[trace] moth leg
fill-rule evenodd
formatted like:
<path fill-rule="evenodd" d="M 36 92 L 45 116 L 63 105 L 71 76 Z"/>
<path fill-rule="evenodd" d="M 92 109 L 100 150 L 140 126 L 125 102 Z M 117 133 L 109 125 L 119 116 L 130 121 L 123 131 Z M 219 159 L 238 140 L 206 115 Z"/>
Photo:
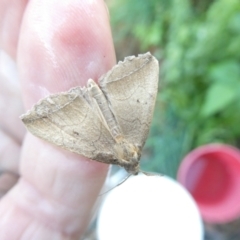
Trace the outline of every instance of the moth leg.
<path fill-rule="evenodd" d="M 122 159 L 118 159 L 118 162 L 121 163 L 119 164 L 124 166 L 127 165 L 132 165 L 132 163 L 133 162 Z"/>
<path fill-rule="evenodd" d="M 122 159 L 118 159 L 118 164 L 123 167 L 124 167 L 125 170 L 129 173 L 133 175 L 137 175 L 139 172 L 139 161 L 129 161 Z"/>

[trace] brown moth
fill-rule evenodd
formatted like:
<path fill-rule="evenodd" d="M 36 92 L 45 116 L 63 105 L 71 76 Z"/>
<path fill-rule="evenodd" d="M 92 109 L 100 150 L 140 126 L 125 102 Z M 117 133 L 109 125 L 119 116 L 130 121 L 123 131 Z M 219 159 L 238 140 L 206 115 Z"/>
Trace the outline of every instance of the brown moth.
<path fill-rule="evenodd" d="M 91 159 L 108 164 L 115 164 L 125 168 L 125 170 L 131 174 L 137 175 L 139 171 L 139 165 L 142 149 L 146 140 L 151 122 L 158 88 L 159 68 L 158 61 L 149 53 L 140 55 L 127 57 L 122 63 L 121 61 L 99 79 L 99 86 L 91 79 L 88 80 L 87 87 L 75 87 L 66 92 L 51 95 L 41 100 L 30 110 L 25 114 L 20 117 L 30 132 L 34 135 L 58 146 Z"/>

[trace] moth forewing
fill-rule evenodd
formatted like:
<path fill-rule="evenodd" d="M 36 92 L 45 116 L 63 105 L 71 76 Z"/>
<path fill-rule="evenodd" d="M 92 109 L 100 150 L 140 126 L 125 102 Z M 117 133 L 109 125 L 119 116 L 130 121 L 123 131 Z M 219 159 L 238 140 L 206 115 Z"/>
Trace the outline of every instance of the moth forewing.
<path fill-rule="evenodd" d="M 123 62 L 119 62 L 113 69 L 101 77 L 99 81 L 99 84 L 106 97 L 120 127 L 123 134 L 128 141 L 137 145 L 142 149 L 147 137 L 152 119 L 155 102 L 158 88 L 159 70 L 158 61 L 150 53 L 146 53 L 138 56 L 139 57 L 127 57 Z"/>

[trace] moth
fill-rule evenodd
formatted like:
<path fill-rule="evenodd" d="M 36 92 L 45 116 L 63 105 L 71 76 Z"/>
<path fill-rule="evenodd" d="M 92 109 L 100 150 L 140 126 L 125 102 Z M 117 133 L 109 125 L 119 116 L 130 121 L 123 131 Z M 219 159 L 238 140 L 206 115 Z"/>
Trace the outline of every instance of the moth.
<path fill-rule="evenodd" d="M 158 89 L 159 67 L 158 61 L 150 53 L 146 53 L 136 56 L 130 56 L 121 61 L 99 79 L 97 84 L 91 79 L 88 80 L 86 87 L 75 87 L 66 92 L 51 95 L 41 100 L 35 105 L 25 114 L 20 117 L 28 130 L 34 135 L 58 146 L 91 159 L 108 164 L 115 164 L 124 168 L 130 174 L 137 175 L 140 170 L 139 166 L 142 149 L 145 143 L 149 130 L 152 119 L 156 97 Z"/>

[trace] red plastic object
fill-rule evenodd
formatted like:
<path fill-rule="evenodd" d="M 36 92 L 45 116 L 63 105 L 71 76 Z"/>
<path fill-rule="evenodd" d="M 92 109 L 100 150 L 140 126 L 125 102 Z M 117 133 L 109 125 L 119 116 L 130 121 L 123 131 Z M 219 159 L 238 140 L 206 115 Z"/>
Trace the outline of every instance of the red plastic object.
<path fill-rule="evenodd" d="M 199 208 L 204 221 L 211 223 L 226 223 L 240 217 L 240 151 L 233 147 L 221 144 L 213 144 L 211 145 L 206 145 L 198 148 L 189 153 L 183 160 L 178 171 L 178 181 L 187 188 L 194 198 Z"/>

